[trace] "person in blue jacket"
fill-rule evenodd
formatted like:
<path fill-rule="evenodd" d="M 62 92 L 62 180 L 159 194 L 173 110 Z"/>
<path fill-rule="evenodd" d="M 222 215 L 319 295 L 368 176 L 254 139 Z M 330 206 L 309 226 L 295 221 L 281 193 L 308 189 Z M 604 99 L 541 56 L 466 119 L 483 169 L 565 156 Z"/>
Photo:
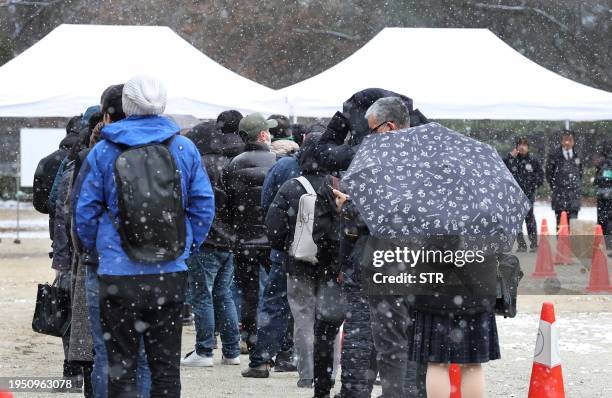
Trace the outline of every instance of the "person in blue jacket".
<path fill-rule="evenodd" d="M 139 341 L 142 335 L 152 375 L 151 397 L 180 397 L 180 359 L 182 326 L 181 311 L 185 297 L 187 280 L 187 268 L 185 262 L 191 252 L 196 252 L 205 240 L 214 216 L 214 195 L 208 178 L 202 167 L 199 153 L 192 142 L 178 134 L 180 129 L 174 122 L 162 116 L 166 103 L 166 89 L 161 81 L 145 76 L 135 76 L 125 84 L 122 96 L 123 110 L 127 118 L 101 128 L 101 140 L 90 152 L 81 170 L 83 180 L 76 208 L 76 225 L 77 233 L 86 255 L 97 253 L 99 263 L 97 272 L 99 281 L 101 322 L 104 334 L 109 337 L 106 342 L 110 372 L 108 390 L 109 397 L 137 397 L 136 372 Z M 120 236 L 114 225 L 120 219 L 118 205 L 118 191 L 115 182 L 115 160 L 124 149 L 153 143 L 166 143 L 180 173 L 183 205 L 185 218 L 185 250 L 176 260 L 150 263 L 132 260 L 124 251 Z"/>

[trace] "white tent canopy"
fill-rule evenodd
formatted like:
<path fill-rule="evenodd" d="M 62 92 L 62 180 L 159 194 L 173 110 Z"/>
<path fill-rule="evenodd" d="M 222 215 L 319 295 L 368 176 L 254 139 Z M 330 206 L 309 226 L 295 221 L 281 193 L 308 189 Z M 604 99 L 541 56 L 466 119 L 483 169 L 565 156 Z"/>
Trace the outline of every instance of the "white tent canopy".
<path fill-rule="evenodd" d="M 589 87 L 560 76 L 531 61 L 513 49 L 487 29 L 476 29 L 386 28 L 360 49 L 340 63 L 317 75 L 279 91 L 285 102 L 285 112 L 295 116 L 328 117 L 341 108 L 343 102 L 356 92 L 369 87 L 377 87 L 394 91 L 411 97 L 417 107 L 429 118 L 446 119 L 514 119 L 537 120 L 612 120 L 612 93 Z"/>
<path fill-rule="evenodd" d="M 123 83 L 133 76 L 139 74 L 151 75 L 163 81 L 168 89 L 168 103 L 165 113 L 178 114 L 187 114 L 202 118 L 215 118 L 222 110 L 237 109 L 243 112 L 261 111 L 267 113 L 276 112 L 270 105 L 278 95 L 272 90 L 243 77 L 222 66 L 203 54 L 167 27 L 141 26 L 61 25 L 30 48 L 0 68 L 0 117 L 40 117 L 71 116 L 82 113 L 88 107 L 99 103 L 101 94 L 108 85 Z M 109 50 L 106 54 L 96 54 L 90 50 L 96 46 Z"/>

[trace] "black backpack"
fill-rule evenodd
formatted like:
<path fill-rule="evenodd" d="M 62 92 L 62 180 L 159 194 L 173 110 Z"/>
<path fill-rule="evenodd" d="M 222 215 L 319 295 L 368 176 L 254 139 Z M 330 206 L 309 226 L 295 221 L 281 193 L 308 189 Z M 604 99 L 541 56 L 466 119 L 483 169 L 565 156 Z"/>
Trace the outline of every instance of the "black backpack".
<path fill-rule="evenodd" d="M 174 158 L 168 148 L 174 136 L 161 143 L 155 143 L 132 147 L 120 145 L 122 151 L 115 160 L 114 167 L 115 182 L 117 189 L 119 217 L 118 222 L 109 214 L 120 236 L 123 249 L 132 260 L 141 262 L 154 263 L 175 260 L 183 254 L 186 246 L 186 233 L 185 216 L 182 201 L 182 179 Z"/>

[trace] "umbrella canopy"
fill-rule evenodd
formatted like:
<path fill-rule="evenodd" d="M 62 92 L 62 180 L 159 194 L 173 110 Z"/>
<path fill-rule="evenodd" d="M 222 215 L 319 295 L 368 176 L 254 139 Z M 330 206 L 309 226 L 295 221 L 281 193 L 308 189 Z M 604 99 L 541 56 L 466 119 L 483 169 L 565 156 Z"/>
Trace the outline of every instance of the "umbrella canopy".
<path fill-rule="evenodd" d="M 496 150 L 490 146 L 451 130 L 437 123 L 429 123 L 424 125 L 395 132 L 370 135 L 364 140 L 342 180 L 343 188 L 351 197 L 373 236 L 394 239 L 405 237 L 443 235 L 459 235 L 474 243 L 493 244 L 495 249 L 506 250 L 513 243 L 531 204 L 503 162 Z"/>

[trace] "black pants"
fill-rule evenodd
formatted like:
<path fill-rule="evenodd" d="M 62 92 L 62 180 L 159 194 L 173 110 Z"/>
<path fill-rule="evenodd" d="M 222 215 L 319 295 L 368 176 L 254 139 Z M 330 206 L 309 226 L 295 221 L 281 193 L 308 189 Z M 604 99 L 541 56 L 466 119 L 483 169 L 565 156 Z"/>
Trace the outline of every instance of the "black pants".
<path fill-rule="evenodd" d="M 346 317 L 344 325 L 344 339 L 341 360 L 341 393 L 342 397 L 359 398 L 369 398 L 371 394 L 378 370 L 377 361 L 377 353 L 372 340 L 372 331 L 370 323 L 370 310 L 367 297 L 361 287 L 350 285 L 345 282 L 343 289 L 346 299 Z"/>
<path fill-rule="evenodd" d="M 569 225 L 570 219 L 576 219 L 578 214 L 578 210 L 555 210 L 556 219 L 557 225 L 557 230 L 558 230 L 560 223 L 562 211 L 566 211 L 568 216 L 568 234 L 569 232 L 570 227 Z M 557 231 L 549 231 L 553 233 Z"/>
<path fill-rule="evenodd" d="M 597 198 L 597 223 L 602 226 L 603 233 L 605 237 L 606 246 L 608 250 L 612 250 L 612 199 L 605 199 Z"/>
<path fill-rule="evenodd" d="M 182 321 L 182 308 L 185 298 L 187 279 L 187 272 L 179 272 L 166 274 L 127 276 L 99 276 L 101 321 L 103 333 L 111 337 L 105 340 L 108 356 L 109 374 L 108 397 L 137 397 L 136 377 L 137 361 L 140 336 L 143 338 L 152 380 L 150 397 L 180 397 L 181 386 L 180 381 L 180 364 Z"/>
<path fill-rule="evenodd" d="M 534 215 L 533 204 L 531 208 L 525 218 L 526 225 L 529 239 L 531 247 L 534 248 L 537 246 L 537 225 L 536 220 Z M 517 242 L 519 247 L 527 247 L 522 231 L 522 226 L 520 231 L 517 236 Z M 532 204 L 535 202 L 531 199 Z"/>
<path fill-rule="evenodd" d="M 332 376 L 334 353 L 334 342 L 340 327 L 343 323 L 346 310 L 346 305 L 342 291 L 342 289 L 335 280 L 328 280 L 323 284 L 318 293 L 314 329 L 314 397 L 324 397 L 329 395 L 332 387 Z"/>
<path fill-rule="evenodd" d="M 406 299 L 401 296 L 369 296 L 372 331 L 374 343 L 379 356 L 379 368 L 384 398 L 414 398 L 425 396 L 425 383 L 426 365 L 419 365 L 408 360 L 409 354 L 409 342 L 413 335 L 411 331 L 413 323 L 412 312 Z"/>
<path fill-rule="evenodd" d="M 270 268 L 269 250 L 251 249 L 238 249 L 235 254 L 235 278 L 241 299 L 241 329 L 242 339 L 245 341 L 250 352 L 256 343 L 257 333 L 257 325 L 256 323 L 259 298 L 259 279 L 260 265 L 264 267 L 268 272 Z"/>

